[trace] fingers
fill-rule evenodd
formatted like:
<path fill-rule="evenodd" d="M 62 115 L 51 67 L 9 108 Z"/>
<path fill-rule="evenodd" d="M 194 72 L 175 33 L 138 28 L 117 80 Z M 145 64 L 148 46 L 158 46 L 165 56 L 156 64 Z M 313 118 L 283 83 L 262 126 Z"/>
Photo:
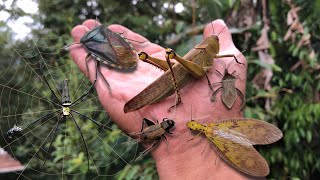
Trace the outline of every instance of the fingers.
<path fill-rule="evenodd" d="M 219 40 L 220 51 L 224 50 L 225 49 L 229 49 L 236 50 L 236 48 L 232 40 L 231 34 L 227 26 L 223 20 L 219 19 L 217 20 L 215 20 L 207 24 L 204 30 L 204 38 L 205 38 L 211 35 L 215 35 L 218 36 Z"/>

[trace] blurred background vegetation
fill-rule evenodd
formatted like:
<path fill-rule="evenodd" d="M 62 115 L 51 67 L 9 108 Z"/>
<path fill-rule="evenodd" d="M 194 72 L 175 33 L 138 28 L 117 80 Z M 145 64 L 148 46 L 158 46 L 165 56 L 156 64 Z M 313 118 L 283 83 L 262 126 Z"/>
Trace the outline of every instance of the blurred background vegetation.
<path fill-rule="evenodd" d="M 51 105 L 31 96 L 36 95 L 52 98 L 48 89 L 39 79 L 39 63 L 42 58 L 49 67 L 46 73 L 51 79 L 50 84 L 65 78 L 73 78 L 69 85 L 75 90 L 73 96 L 82 92 L 89 84 L 69 59 L 68 53 L 59 49 L 72 41 L 70 31 L 75 26 L 90 18 L 96 19 L 105 24 L 121 24 L 162 46 L 176 49 L 181 56 L 202 39 L 203 26 L 212 20 L 220 18 L 225 20 L 232 33 L 235 44 L 244 53 L 248 60 L 247 101 L 245 116 L 262 119 L 277 125 L 284 133 L 283 139 L 272 145 L 257 147 L 269 163 L 271 172 L 268 178 L 273 179 L 318 179 L 320 175 L 320 143 L 319 130 L 320 107 L 319 102 L 320 76 L 319 72 L 320 24 L 320 0 L 309 1 L 297 0 L 263 1 L 245 0 L 228 0 L 224 1 L 214 0 L 182 0 L 178 1 L 168 0 L 90 0 L 86 1 L 82 0 L 67 1 L 61 0 L 46 0 L 32 1 L 39 7 L 35 13 L 26 12 L 18 0 L 4 1 L 0 3 L 0 15 L 7 15 L 0 22 L 0 51 L 1 117 L 0 121 L 2 137 L 0 146 L 24 163 L 28 162 L 36 150 L 31 144 L 48 148 L 48 142 L 40 135 L 52 128 L 54 121 L 45 128 L 41 127 L 25 140 L 10 144 L 4 139 L 6 131 L 17 122 L 32 120 L 44 114 L 26 113 L 53 109 Z M 120 157 L 130 160 L 134 158 L 135 147 L 130 145 L 120 146 L 127 138 L 108 120 L 108 126 L 116 129 L 110 133 L 102 133 L 90 123 L 85 123 L 81 126 L 88 141 L 88 145 L 94 160 L 87 169 L 85 152 L 81 146 L 80 137 L 72 122 L 61 127 L 61 131 L 54 141 L 54 147 L 43 174 L 41 167 L 45 154 L 43 149 L 37 153 L 35 160 L 28 164 L 31 168 L 22 173 L 24 177 L 33 178 L 45 177 L 54 179 L 55 176 L 68 178 L 89 179 L 103 175 L 110 175 L 110 179 L 157 179 L 155 164 L 150 157 L 131 163 L 125 163 Z M 89 98 L 90 108 L 85 114 L 105 123 L 108 118 L 92 93 Z M 12 25 L 24 18 L 32 19 L 26 24 L 31 30 L 26 37 L 18 38 Z M 5 174 L 0 177 L 16 179 L 17 174 Z M 118 152 L 124 154 L 119 156 L 111 150 L 110 146 Z M 61 163 L 64 159 L 64 173 L 62 173 Z M 102 139 L 97 142 L 92 139 Z M 66 147 L 62 144 L 71 145 Z"/>

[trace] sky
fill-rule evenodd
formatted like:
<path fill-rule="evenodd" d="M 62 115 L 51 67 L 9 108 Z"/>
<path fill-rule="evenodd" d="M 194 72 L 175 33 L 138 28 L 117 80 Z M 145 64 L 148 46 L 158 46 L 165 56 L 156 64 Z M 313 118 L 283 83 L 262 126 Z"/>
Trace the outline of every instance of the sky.
<path fill-rule="evenodd" d="M 23 16 L 25 17 L 21 17 L 15 21 L 11 21 L 11 20 L 7 22 L 7 25 L 12 28 L 12 30 L 16 33 L 14 37 L 16 39 L 22 39 L 26 37 L 31 31 L 31 28 L 26 24 L 31 23 L 33 23 L 34 22 L 32 18 L 28 16 Z M 38 12 L 38 4 L 35 2 L 31 0 L 18 0 L 17 2 L 17 6 L 23 10 L 24 12 L 32 14 L 37 14 Z M 0 21 L 4 21 L 8 19 L 9 15 L 8 13 L 4 11 L 0 11 Z M 10 8 L 10 7 L 12 4 L 13 0 L 5 0 L 7 1 L 0 0 L 0 4 L 2 5 L 4 4 L 6 8 Z"/>

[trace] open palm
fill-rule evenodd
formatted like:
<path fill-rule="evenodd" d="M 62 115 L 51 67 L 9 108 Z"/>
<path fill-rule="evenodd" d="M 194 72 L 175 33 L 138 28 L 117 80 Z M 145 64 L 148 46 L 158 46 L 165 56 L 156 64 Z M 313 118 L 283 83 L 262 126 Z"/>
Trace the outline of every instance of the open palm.
<path fill-rule="evenodd" d="M 208 86 L 206 78 L 204 77 L 194 81 L 181 90 L 181 96 L 183 104 L 179 105 L 171 114 L 167 111 L 175 102 L 175 96 L 173 95 L 158 103 L 147 106 L 135 112 L 124 114 L 123 110 L 124 104 L 140 92 L 151 83 L 164 73 L 161 70 L 139 60 L 136 69 L 131 72 L 125 72 L 102 65 L 100 69 L 102 74 L 107 80 L 110 85 L 110 88 L 99 75 L 95 87 L 101 103 L 107 112 L 118 126 L 126 133 L 135 132 L 141 129 L 141 123 L 143 118 L 151 119 L 154 115 L 160 122 L 164 118 L 172 118 L 176 123 L 176 128 L 172 131 L 177 134 L 186 130 L 186 122 L 190 120 L 191 116 L 191 105 L 193 118 L 202 117 L 201 122 L 206 123 L 220 119 L 234 118 L 243 116 L 240 110 L 241 102 L 241 98 L 238 97 L 233 107 L 229 111 L 221 100 L 221 91 L 217 95 L 216 102 L 212 103 L 210 99 L 212 92 Z M 208 172 L 212 172 L 213 165 L 217 154 L 209 147 L 205 149 L 207 142 L 203 137 L 193 141 L 187 141 L 196 135 L 188 131 L 182 134 L 171 136 L 167 136 L 169 152 L 168 153 L 167 144 L 163 142 L 151 152 L 157 164 L 159 175 L 163 179 L 178 177 L 185 177 L 187 173 L 195 175 L 199 172 L 206 171 L 206 173 L 196 177 L 208 177 L 212 178 Z M 245 94 L 246 73 L 246 61 L 244 57 L 234 45 L 232 41 L 230 33 L 222 20 L 217 20 L 207 25 L 204 31 L 204 38 L 214 33 L 219 33 L 220 45 L 220 55 L 227 54 L 234 54 L 243 65 L 234 63 L 233 58 L 212 59 L 215 61 L 214 67 L 207 73 L 209 78 L 212 83 L 221 82 L 222 77 L 216 71 L 223 73 L 226 66 L 231 61 L 234 65 L 229 66 L 228 70 L 231 74 L 235 70 L 237 75 L 236 86 L 239 89 Z M 108 28 L 115 32 L 124 33 L 121 35 L 131 41 L 134 49 L 139 52 L 143 51 L 154 57 L 164 59 L 165 55 L 165 48 L 150 42 L 140 35 L 135 33 L 120 25 L 111 25 Z M 73 45 L 70 50 L 71 56 L 82 72 L 87 73 L 85 59 L 88 53 L 81 45 Z M 75 42 L 79 42 L 81 37 L 88 31 L 96 26 L 96 20 L 87 20 L 81 25 L 76 26 L 71 32 Z M 223 168 L 225 177 L 244 177 L 244 175 L 233 169 L 222 160 L 217 160 L 220 164 L 216 165 L 215 168 Z M 94 81 L 95 64 L 93 59 L 88 61 L 90 81 Z M 215 171 L 213 176 L 219 176 L 219 172 Z"/>

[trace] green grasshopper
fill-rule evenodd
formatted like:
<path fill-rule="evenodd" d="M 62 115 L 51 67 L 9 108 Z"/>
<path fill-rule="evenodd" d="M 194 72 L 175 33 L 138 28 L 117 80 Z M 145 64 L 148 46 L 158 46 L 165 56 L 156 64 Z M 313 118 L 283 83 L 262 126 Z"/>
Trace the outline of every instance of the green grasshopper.
<path fill-rule="evenodd" d="M 139 58 L 144 61 L 149 62 L 151 61 L 151 64 L 157 64 L 156 66 L 164 70 L 165 73 L 148 86 L 141 92 L 125 104 L 124 109 L 125 113 L 134 111 L 143 108 L 144 106 L 158 102 L 166 98 L 171 95 L 175 92 L 177 93 L 177 100 L 176 105 L 180 104 L 181 102 L 179 91 L 181 89 L 192 81 L 193 79 L 202 77 L 202 76 L 206 75 L 208 82 L 209 87 L 211 88 L 211 84 L 206 74 L 206 73 L 213 65 L 213 58 L 233 57 L 237 63 L 242 64 L 236 58 L 234 54 L 218 55 L 220 46 L 219 45 L 219 39 L 217 35 L 211 35 L 203 40 L 203 41 L 188 52 L 185 56 L 181 57 L 174 52 L 173 50 L 169 49 L 166 50 L 166 57 L 167 63 L 170 59 L 174 59 L 179 63 L 175 63 L 172 67 L 170 62 L 166 67 L 165 61 L 152 57 L 148 56 L 144 51 L 139 54 Z M 173 76 L 174 83 L 172 83 L 172 78 Z M 157 62 L 165 62 L 160 64 Z"/>

